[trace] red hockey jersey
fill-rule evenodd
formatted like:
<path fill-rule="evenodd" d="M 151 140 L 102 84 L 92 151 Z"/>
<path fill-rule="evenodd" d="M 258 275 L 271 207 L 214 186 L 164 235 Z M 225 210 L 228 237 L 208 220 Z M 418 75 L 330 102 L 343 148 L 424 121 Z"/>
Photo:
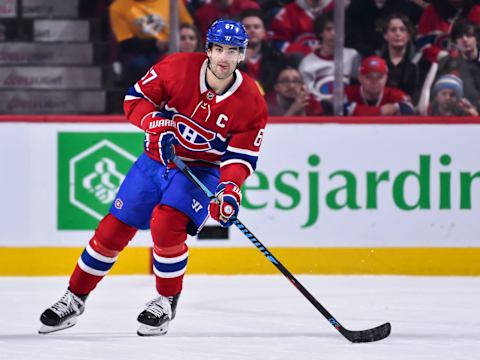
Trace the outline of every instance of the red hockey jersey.
<path fill-rule="evenodd" d="M 124 110 L 129 121 L 141 128 L 141 120 L 155 111 L 165 110 L 185 115 L 191 119 L 177 117 L 178 144 L 175 146 L 176 154 L 191 165 L 224 166 L 230 164 L 242 164 L 251 174 L 255 169 L 267 117 L 267 109 L 266 104 L 255 83 L 252 79 L 236 69 L 234 82 L 224 94 L 218 95 L 208 87 L 206 80 L 207 58 L 205 54 L 195 53 L 179 53 L 168 56 L 153 66 L 142 79 L 129 89 L 124 101 Z M 145 147 L 154 146 L 159 140 L 159 135 L 147 134 L 145 138 Z M 157 161 L 160 155 L 146 150 L 146 154 Z"/>
<path fill-rule="evenodd" d="M 447 20 L 440 16 L 433 5 L 428 5 L 425 9 L 420 19 L 418 26 L 418 33 L 416 42 L 418 47 L 422 50 L 426 59 L 431 62 L 438 62 L 439 53 L 443 50 L 448 50 L 448 44 L 450 32 L 455 18 Z M 480 24 L 480 5 L 475 5 L 471 8 L 467 18 L 478 27 Z"/>
<path fill-rule="evenodd" d="M 288 4 L 277 13 L 271 23 L 272 39 L 276 47 L 284 53 L 300 52 L 306 55 L 312 51 L 318 44 L 318 40 L 315 35 L 313 29 L 313 22 L 315 15 L 302 7 L 297 2 L 293 2 Z M 331 12 L 335 6 L 333 0 L 322 0 L 321 4 L 323 13 Z"/>
<path fill-rule="evenodd" d="M 385 87 L 383 92 L 375 104 L 369 104 L 365 99 L 362 93 L 360 85 L 353 85 L 345 87 L 345 94 L 347 101 L 345 115 L 362 116 L 376 116 L 381 115 L 381 106 L 385 104 L 399 104 L 400 115 L 414 115 L 414 110 L 411 102 L 410 97 L 401 90 L 396 88 Z"/>

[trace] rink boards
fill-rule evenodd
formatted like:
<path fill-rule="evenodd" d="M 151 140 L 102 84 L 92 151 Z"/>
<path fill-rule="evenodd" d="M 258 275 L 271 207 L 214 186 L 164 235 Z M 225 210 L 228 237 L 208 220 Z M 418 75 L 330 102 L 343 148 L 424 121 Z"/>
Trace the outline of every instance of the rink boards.
<path fill-rule="evenodd" d="M 426 118 L 406 119 L 335 119 L 278 118 L 271 120 L 267 130 L 257 171 L 244 185 L 241 219 L 249 228 L 292 272 L 322 274 L 379 274 L 480 275 L 480 247 L 478 213 L 480 206 L 480 162 L 478 158 L 480 127 L 479 119 Z M 0 211 L 3 232 L 0 236 L 0 275 L 57 275 L 69 273 L 99 220 L 107 211 L 123 178 L 142 149 L 142 133 L 118 117 L 14 117 L 0 116 L 0 129 L 2 174 L 0 185 L 3 193 Z M 278 272 L 238 230 L 230 229 L 224 239 L 189 239 L 190 255 L 188 271 L 192 273 L 221 274 L 267 274 Z M 151 268 L 150 235 L 145 231 L 138 234 L 130 247 L 123 252 L 112 272 L 124 274 L 149 273 Z"/>

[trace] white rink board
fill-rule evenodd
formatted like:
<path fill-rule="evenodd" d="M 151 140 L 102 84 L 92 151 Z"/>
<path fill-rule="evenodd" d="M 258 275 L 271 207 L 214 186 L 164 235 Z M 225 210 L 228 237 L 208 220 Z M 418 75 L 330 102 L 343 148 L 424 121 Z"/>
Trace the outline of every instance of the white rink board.
<path fill-rule="evenodd" d="M 480 171 L 479 146 L 480 125 L 340 125 L 336 124 L 294 125 L 273 124 L 268 127 L 258 167 L 259 172 L 265 174 L 269 190 L 247 190 L 245 194 L 250 203 L 264 206 L 261 210 L 241 209 L 241 220 L 263 241 L 270 246 L 321 247 L 480 247 L 478 213 L 480 206 L 480 178 L 473 180 L 471 187 L 471 209 L 460 209 L 460 172 L 473 173 Z M 112 131 L 135 132 L 135 128 L 128 124 L 66 124 L 0 123 L 0 150 L 2 202 L 0 202 L 0 221 L 4 230 L 0 238 L 0 246 L 83 246 L 90 236 L 92 231 L 57 231 L 57 135 L 58 131 L 105 132 Z M 430 158 L 428 189 L 430 200 L 428 209 L 401 210 L 393 199 L 393 183 L 400 173 L 407 171 L 419 172 L 420 155 Z M 359 208 L 354 210 L 346 208 L 334 210 L 327 205 L 326 199 L 333 190 L 345 186 L 345 176 L 333 174 L 339 171 L 350 174 L 356 185 L 354 202 Z M 377 191 L 377 208 L 366 209 L 366 172 L 388 172 L 389 180 L 379 183 Z M 190 238 L 190 246 L 249 246 L 242 234 L 232 228 L 229 241 L 199 241 Z M 283 182 L 300 196 L 298 204 L 293 209 L 281 210 L 275 207 L 276 202 L 288 207 L 292 202 L 292 198 L 282 193 L 275 184 L 275 178 L 285 170 L 297 175 L 283 175 Z M 439 209 L 439 187 L 440 171 L 451 176 L 450 209 Z M 308 181 L 318 176 L 318 199 L 319 213 L 313 224 L 303 228 L 312 212 L 312 207 L 309 203 L 309 189 L 315 181 Z M 406 203 L 412 206 L 419 198 L 419 186 L 414 177 L 409 176 L 403 191 Z M 148 232 L 137 235 L 132 245 L 150 245 Z M 258 177 L 255 175 L 246 182 L 249 187 L 258 186 Z M 345 189 L 340 191 L 335 201 L 340 204 L 345 202 Z M 311 155 L 320 157 L 319 165 L 309 165 L 308 160 Z M 442 165 L 439 159 L 444 154 L 450 159 L 450 164 Z"/>
<path fill-rule="evenodd" d="M 312 125 L 275 125 L 268 127 L 257 171 L 268 173 L 269 182 L 282 171 L 294 170 L 300 174 L 299 179 L 287 178 L 289 183 L 301 190 L 302 200 L 294 211 L 283 211 L 274 208 L 275 199 L 288 204 L 288 199 L 277 191 L 255 191 L 249 196 L 255 204 L 269 203 L 262 211 L 242 211 L 241 218 L 260 236 L 279 246 L 376 246 L 380 247 L 401 246 L 471 246 L 476 247 L 480 245 L 478 216 L 480 209 L 480 178 L 473 181 L 471 198 L 472 210 L 459 209 L 459 171 L 475 173 L 480 171 L 479 142 L 480 125 L 352 125 L 316 124 Z M 400 210 L 392 199 L 392 181 L 400 172 L 409 171 L 419 172 L 419 155 L 430 155 L 430 209 Z M 346 170 L 352 173 L 357 181 L 357 202 L 361 209 L 350 209 L 332 210 L 325 205 L 326 194 L 331 190 L 345 185 L 345 179 L 339 176 L 329 179 L 332 174 L 340 170 Z M 380 173 L 388 170 L 391 180 L 378 186 L 378 209 L 366 209 L 366 171 Z M 308 172 L 319 173 L 319 216 L 315 224 L 302 229 L 309 216 L 308 193 Z M 439 172 L 451 172 L 451 209 L 439 209 Z M 405 196 L 408 203 L 413 204 L 418 200 L 419 184 L 410 177 L 405 184 Z M 319 155 L 320 161 L 318 166 L 308 165 L 308 157 L 313 154 Z M 439 158 L 445 154 L 450 156 L 451 164 L 447 166 L 440 165 Z"/>

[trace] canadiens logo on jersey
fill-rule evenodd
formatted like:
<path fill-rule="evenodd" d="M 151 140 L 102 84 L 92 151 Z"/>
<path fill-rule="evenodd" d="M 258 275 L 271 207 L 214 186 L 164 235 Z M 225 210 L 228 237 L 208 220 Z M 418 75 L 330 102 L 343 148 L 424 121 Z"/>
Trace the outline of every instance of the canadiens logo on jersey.
<path fill-rule="evenodd" d="M 210 150 L 211 146 L 210 142 L 214 139 L 216 135 L 215 132 L 206 129 L 202 127 L 196 123 L 191 119 L 181 114 L 174 114 L 173 119 L 176 123 L 176 127 L 178 132 L 176 137 L 182 146 L 192 151 L 203 151 Z"/>
<path fill-rule="evenodd" d="M 265 102 L 253 80 L 243 76 L 239 70 L 235 70 L 232 83 L 222 93 L 216 93 L 211 89 L 206 80 L 208 72 L 208 60 L 205 54 L 188 53 L 179 53 L 168 56 L 151 68 L 144 77 L 129 89 L 125 97 L 125 111 L 129 120 L 139 127 L 147 111 L 167 111 L 175 122 L 174 133 L 176 139 L 175 152 L 182 160 L 216 166 L 237 163 L 244 165 L 251 174 L 255 169 L 264 129 L 268 115 Z M 154 159 L 159 158 L 159 135 L 148 134 L 145 147 L 147 154 Z"/>

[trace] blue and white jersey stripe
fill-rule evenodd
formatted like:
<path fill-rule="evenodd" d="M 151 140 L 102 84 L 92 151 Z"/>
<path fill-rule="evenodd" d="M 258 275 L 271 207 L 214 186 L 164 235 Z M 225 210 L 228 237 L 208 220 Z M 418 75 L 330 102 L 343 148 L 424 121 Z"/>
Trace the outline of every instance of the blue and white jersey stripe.
<path fill-rule="evenodd" d="M 145 99 L 149 101 L 151 103 L 156 106 L 159 106 L 149 98 L 141 91 L 140 87 L 138 83 L 128 89 L 126 94 L 124 98 L 124 101 L 136 100 L 141 99 Z"/>
<path fill-rule="evenodd" d="M 142 93 L 137 91 L 136 90 L 134 86 L 133 86 L 128 89 L 124 99 L 125 101 L 132 100 L 143 99 L 144 97 Z"/>
<path fill-rule="evenodd" d="M 255 171 L 257 163 L 258 157 L 259 152 L 255 152 L 250 150 L 236 148 L 228 146 L 226 151 L 221 159 L 221 166 L 229 165 L 230 164 L 237 163 L 245 165 L 249 170 L 251 175 Z"/>
<path fill-rule="evenodd" d="M 188 256 L 188 251 L 183 254 L 179 256 L 171 258 L 164 257 L 160 256 L 153 252 L 154 257 L 153 262 L 153 270 L 156 276 L 163 278 L 174 278 L 182 275 L 185 273 L 187 264 Z"/>
<path fill-rule="evenodd" d="M 97 252 L 88 244 L 78 261 L 78 266 L 84 271 L 89 274 L 97 276 L 102 276 L 106 275 L 116 261 L 118 256 L 113 257 L 109 257 L 102 255 Z"/>

